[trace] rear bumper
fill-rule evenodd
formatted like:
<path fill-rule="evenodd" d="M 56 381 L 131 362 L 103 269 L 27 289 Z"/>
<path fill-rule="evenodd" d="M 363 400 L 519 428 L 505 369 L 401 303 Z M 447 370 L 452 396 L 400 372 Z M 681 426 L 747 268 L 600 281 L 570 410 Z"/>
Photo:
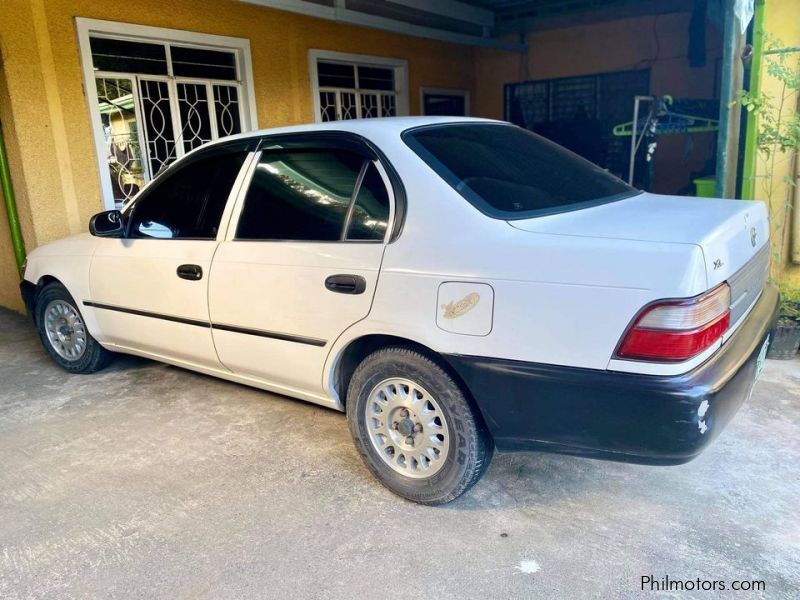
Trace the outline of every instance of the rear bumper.
<path fill-rule="evenodd" d="M 777 316 L 779 296 L 774 286 L 767 286 L 745 321 L 714 356 L 690 372 L 675 376 L 654 376 L 574 368 L 472 356 L 450 355 L 447 359 L 466 383 L 479 407 L 499 449 L 504 450 L 540 450 L 647 464 L 680 464 L 697 456 L 721 431 L 748 397 L 753 387 L 759 355 Z"/>

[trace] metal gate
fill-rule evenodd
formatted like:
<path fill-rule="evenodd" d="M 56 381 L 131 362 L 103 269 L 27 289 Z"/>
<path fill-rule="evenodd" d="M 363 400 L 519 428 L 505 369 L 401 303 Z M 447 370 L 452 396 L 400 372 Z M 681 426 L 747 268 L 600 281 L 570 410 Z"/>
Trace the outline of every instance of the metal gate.
<path fill-rule="evenodd" d="M 627 146 L 624 140 L 612 135 L 613 126 L 629 119 L 634 96 L 649 94 L 650 80 L 650 70 L 633 70 L 584 76 L 514 83 L 505 85 L 505 119 L 545 136 L 607 169 L 616 175 L 624 178 L 627 173 Z"/>

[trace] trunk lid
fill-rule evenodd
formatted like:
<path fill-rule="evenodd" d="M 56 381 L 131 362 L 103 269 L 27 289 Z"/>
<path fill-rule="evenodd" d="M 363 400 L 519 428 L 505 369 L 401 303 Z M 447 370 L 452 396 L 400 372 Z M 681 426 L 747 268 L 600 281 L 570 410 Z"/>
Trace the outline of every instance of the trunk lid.
<path fill-rule="evenodd" d="M 708 290 L 736 275 L 748 281 L 745 287 L 752 288 L 756 280 L 761 279 L 758 293 L 763 285 L 769 261 L 768 239 L 769 229 L 766 206 L 762 202 L 670 196 L 643 193 L 632 197 L 591 208 L 535 218 L 509 221 L 510 225 L 518 229 L 537 233 L 699 245 L 702 249 L 706 266 Z M 748 297 L 755 290 L 749 289 Z"/>

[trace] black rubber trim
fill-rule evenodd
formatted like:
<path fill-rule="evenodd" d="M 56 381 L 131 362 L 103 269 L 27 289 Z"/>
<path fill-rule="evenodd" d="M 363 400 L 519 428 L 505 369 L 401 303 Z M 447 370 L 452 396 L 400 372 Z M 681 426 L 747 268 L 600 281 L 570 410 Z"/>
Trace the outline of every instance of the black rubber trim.
<path fill-rule="evenodd" d="M 244 328 L 228 325 L 213 323 L 211 325 L 212 329 L 257 336 L 274 339 L 293 342 L 319 347 L 325 346 L 327 342 L 325 340 L 276 332 Z"/>
<path fill-rule="evenodd" d="M 197 320 L 128 308 L 87 301 L 83 301 L 83 305 L 90 307 L 163 320 L 189 325 L 255 336 L 292 342 L 319 347 L 326 346 L 327 340 L 276 332 L 245 328 L 229 325 L 214 323 L 207 321 Z"/>
<path fill-rule="evenodd" d="M 210 328 L 212 323 L 206 321 L 188 319 L 181 317 L 174 316 L 128 308 L 87 301 L 83 301 L 83 305 L 94 308 L 152 318 L 194 326 Z"/>

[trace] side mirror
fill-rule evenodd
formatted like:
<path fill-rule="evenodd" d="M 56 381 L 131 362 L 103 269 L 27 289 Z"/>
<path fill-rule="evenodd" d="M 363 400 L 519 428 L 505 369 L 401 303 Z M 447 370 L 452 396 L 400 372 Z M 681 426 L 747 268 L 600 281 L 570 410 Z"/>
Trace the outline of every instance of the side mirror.
<path fill-rule="evenodd" d="M 111 210 L 98 213 L 93 216 L 90 221 L 89 228 L 90 233 L 94 236 L 103 237 L 123 237 L 125 233 L 125 222 L 122 213 L 118 210 Z"/>

